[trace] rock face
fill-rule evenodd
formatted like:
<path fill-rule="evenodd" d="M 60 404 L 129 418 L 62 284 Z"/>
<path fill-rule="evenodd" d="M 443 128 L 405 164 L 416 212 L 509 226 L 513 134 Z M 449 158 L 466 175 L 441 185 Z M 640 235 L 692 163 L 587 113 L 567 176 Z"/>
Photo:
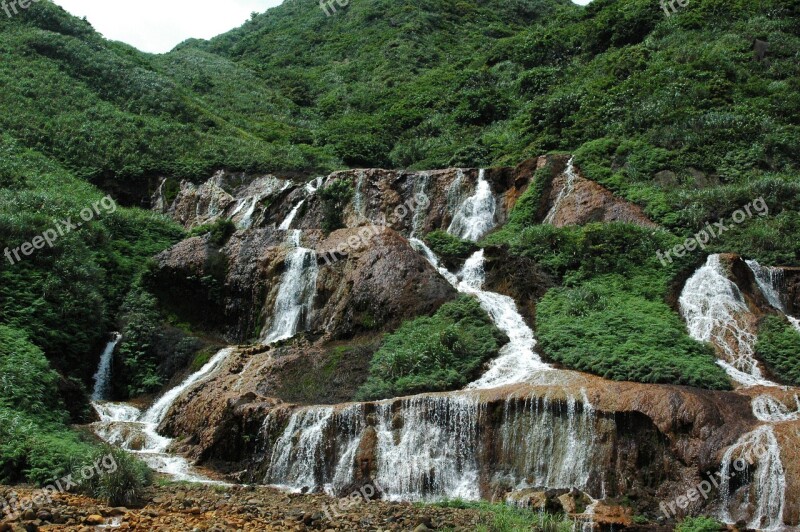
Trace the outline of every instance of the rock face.
<path fill-rule="evenodd" d="M 544 197 L 547 198 L 547 210 L 539 210 L 544 222 L 559 227 L 574 225 L 583 225 L 594 222 L 621 222 L 654 228 L 658 225 L 648 219 L 641 208 L 616 196 L 604 187 L 585 178 L 579 169 L 573 166 L 568 158 L 554 158 L 550 162 L 556 175 L 552 180 Z"/>
<path fill-rule="evenodd" d="M 407 240 L 391 229 L 378 228 L 368 234 L 357 229 L 343 229 L 325 237 L 319 232 L 309 232 L 303 238 L 317 247 L 319 269 L 312 309 L 308 318 L 310 332 L 332 339 L 351 337 L 355 334 L 380 330 L 391 330 L 407 319 L 435 312 L 439 306 L 455 297 L 455 291 L 421 255 L 411 248 Z M 157 267 L 148 280 L 150 288 L 175 311 L 204 327 L 219 330 L 234 342 L 242 342 L 258 338 L 271 319 L 291 245 L 286 242 L 287 232 L 265 228 L 238 232 L 221 248 L 215 246 L 208 236 L 191 238 L 156 256 Z"/>

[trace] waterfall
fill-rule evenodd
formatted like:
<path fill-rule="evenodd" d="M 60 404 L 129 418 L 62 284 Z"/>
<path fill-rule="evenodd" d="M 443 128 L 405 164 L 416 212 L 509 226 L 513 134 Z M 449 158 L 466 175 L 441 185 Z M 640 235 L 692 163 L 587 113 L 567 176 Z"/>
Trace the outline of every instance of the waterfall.
<path fill-rule="evenodd" d="M 429 172 L 421 172 L 415 181 L 413 195 L 414 193 L 415 206 L 412 218 L 412 223 L 411 238 L 414 238 L 422 229 L 426 216 L 426 214 L 421 207 L 421 203 L 416 199 L 422 196 L 427 196 L 428 190 L 430 183 L 431 176 Z"/>
<path fill-rule="evenodd" d="M 793 411 L 782 402 L 769 395 L 761 395 L 752 400 L 752 407 L 754 415 L 758 420 L 768 422 L 777 422 L 792 421 L 800 419 L 800 398 L 796 394 L 794 398 L 796 409 Z"/>
<path fill-rule="evenodd" d="M 780 456 L 780 450 L 772 425 L 762 425 L 754 431 L 744 435 L 724 453 L 720 475 L 720 492 L 722 499 L 722 510 L 721 519 L 729 524 L 742 519 L 748 520 L 748 527 L 761 530 L 784 530 L 783 521 L 783 514 L 785 503 L 786 479 Z M 735 478 L 745 476 L 745 483 L 733 493 L 731 480 Z M 734 500 L 734 494 L 745 500 Z"/>
<path fill-rule="evenodd" d="M 395 413 L 390 402 L 378 404 L 377 449 L 378 474 L 376 479 L 390 500 L 421 500 L 447 497 L 474 500 L 479 499 L 479 492 L 477 452 L 479 447 L 478 434 L 478 422 L 481 410 L 477 398 L 463 396 L 431 397 L 419 396 L 403 400 L 398 415 L 402 415 L 402 425 L 396 429 Z"/>
<path fill-rule="evenodd" d="M 778 310 L 784 312 L 785 308 L 781 300 L 781 293 L 784 283 L 784 279 L 783 270 L 779 268 L 772 268 L 764 267 L 754 260 L 748 260 L 747 263 L 754 275 L 757 283 L 763 294 L 771 305 Z"/>
<path fill-rule="evenodd" d="M 366 177 L 366 172 L 362 170 L 358 172 L 358 178 L 355 189 L 353 202 L 354 206 L 354 211 L 359 219 L 366 219 L 366 208 L 364 200 L 364 188 Z"/>
<path fill-rule="evenodd" d="M 321 484 L 321 475 L 318 470 L 325 461 L 322 448 L 325 440 L 325 431 L 330 423 L 333 412 L 333 407 L 313 407 L 295 412 L 290 418 L 289 422 L 283 433 L 273 445 L 268 473 L 263 482 L 298 491 L 307 488 L 312 489 Z"/>
<path fill-rule="evenodd" d="M 474 194 L 466 199 L 459 207 L 447 231 L 451 234 L 462 239 L 475 242 L 496 226 L 496 212 L 497 208 L 496 201 L 492 193 L 490 184 L 485 180 L 485 169 L 480 169 L 477 185 Z"/>
<path fill-rule="evenodd" d="M 787 315 L 787 318 L 799 333 L 800 331 L 800 320 L 794 317 L 790 316 Z"/>
<path fill-rule="evenodd" d="M 291 225 L 293 222 L 301 207 L 302 207 L 306 200 L 304 199 L 297 203 L 297 204 L 290 212 L 286 219 L 282 222 L 278 228 L 280 230 L 290 230 Z"/>
<path fill-rule="evenodd" d="M 577 399 L 570 394 L 565 400 L 554 401 L 547 396 L 519 399 L 512 396 L 507 399 L 504 407 L 498 461 L 509 465 L 504 473 L 515 489 L 522 489 L 535 487 L 592 489 L 599 495 L 605 479 L 601 476 L 593 479 L 593 468 L 609 461 L 602 446 L 598 445 L 595 426 L 599 421 L 585 391 L 581 390 L 582 407 L 578 408 Z"/>
<path fill-rule="evenodd" d="M 289 233 L 288 242 L 295 247 L 288 254 L 286 260 L 287 269 L 281 280 L 272 317 L 272 324 L 261 341 L 266 344 L 288 339 L 295 335 L 302 320 L 308 321 L 316 291 L 316 285 L 319 272 L 316 251 L 300 247 L 301 230 L 294 230 Z"/>
<path fill-rule="evenodd" d="M 142 419 L 143 422 L 158 425 L 163 421 L 172 405 L 186 390 L 202 380 L 219 368 L 228 357 L 235 350 L 232 348 L 225 348 L 220 351 L 205 364 L 200 370 L 186 378 L 181 384 L 170 390 L 165 394 L 155 403 L 147 411 Z"/>
<path fill-rule="evenodd" d="M 191 465 L 184 457 L 166 453 L 173 440 L 158 434 L 157 429 L 176 400 L 191 387 L 205 379 L 221 366 L 234 349 L 226 348 L 219 352 L 197 372 L 189 376 L 178 386 L 167 392 L 145 413 L 130 405 L 101 402 L 92 403 L 102 420 L 94 425 L 94 431 L 103 440 L 110 444 L 136 454 L 146 462 L 153 470 L 170 475 L 174 480 L 207 483 L 215 482 L 193 472 Z"/>
<path fill-rule="evenodd" d="M 512 297 L 482 290 L 485 279 L 484 267 L 485 263 L 484 251 L 480 250 L 471 256 L 458 276 L 454 275 L 441 265 L 435 254 L 420 240 L 412 238 L 410 242 L 459 292 L 474 295 L 495 325 L 509 337 L 509 341 L 500 351 L 499 356 L 491 362 L 489 368 L 481 378 L 468 385 L 467 389 L 487 389 L 529 381 L 539 373 L 553 369 L 541 360 L 534 350 L 536 342 L 533 332 L 520 314 Z"/>
<path fill-rule="evenodd" d="M 94 387 L 92 397 L 92 401 L 101 401 L 107 399 L 109 394 L 110 383 L 112 375 L 112 364 L 114 351 L 122 336 L 118 333 L 113 333 L 113 338 L 106 346 L 101 356 L 97 371 L 94 376 Z"/>
<path fill-rule="evenodd" d="M 748 330 L 746 322 L 753 318 L 751 313 L 738 286 L 727 277 L 721 264 L 720 255 L 711 255 L 704 266 L 699 269 L 686 283 L 679 300 L 682 313 L 687 323 L 690 336 L 696 340 L 705 343 L 710 342 L 720 350 L 723 360 L 718 361 L 733 380 L 740 384 L 748 386 L 777 386 L 764 378 L 753 354 L 757 336 Z"/>
<path fill-rule="evenodd" d="M 565 174 L 567 178 L 565 184 L 559 193 L 553 205 L 545 218 L 543 223 L 552 225 L 559 210 L 563 202 L 574 190 L 574 184 L 577 177 L 574 166 L 574 157 L 571 157 L 568 162 Z"/>

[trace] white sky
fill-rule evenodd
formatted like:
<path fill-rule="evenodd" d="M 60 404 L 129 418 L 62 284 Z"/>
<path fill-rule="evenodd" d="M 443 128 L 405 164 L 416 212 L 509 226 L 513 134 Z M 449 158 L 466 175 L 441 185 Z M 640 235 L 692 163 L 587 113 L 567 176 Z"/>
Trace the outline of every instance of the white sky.
<path fill-rule="evenodd" d="M 252 12 L 261 12 L 280 4 L 282 0 L 53 0 L 73 15 L 87 18 L 96 30 L 109 39 L 125 42 L 143 51 L 154 53 L 165 53 L 181 42 L 191 37 L 207 39 L 237 27 L 249 19 Z"/>
<path fill-rule="evenodd" d="M 243 24 L 253 12 L 261 12 L 280 4 L 283 0 L 53 0 L 59 5 L 78 17 L 86 17 L 96 30 L 109 39 L 125 42 L 143 51 L 154 53 L 165 53 L 181 42 L 191 37 L 207 39 L 226 32 Z M 572 0 L 577 4 L 586 5 L 593 0 Z"/>

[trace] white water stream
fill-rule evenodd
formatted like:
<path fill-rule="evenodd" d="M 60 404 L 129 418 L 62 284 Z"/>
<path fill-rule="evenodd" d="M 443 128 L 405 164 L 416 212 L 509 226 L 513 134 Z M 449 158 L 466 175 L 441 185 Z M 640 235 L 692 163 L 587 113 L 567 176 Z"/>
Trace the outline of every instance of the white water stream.
<path fill-rule="evenodd" d="M 550 210 L 546 216 L 543 223 L 552 225 L 564 200 L 574 191 L 574 186 L 577 175 L 574 166 L 574 157 L 570 157 L 565 171 L 566 181 L 559 193 Z"/>
<path fill-rule="evenodd" d="M 474 194 L 461 203 L 448 229 L 448 233 L 465 240 L 476 242 L 497 225 L 496 215 L 497 205 L 489 184 L 485 177 L 485 170 L 481 168 Z"/>

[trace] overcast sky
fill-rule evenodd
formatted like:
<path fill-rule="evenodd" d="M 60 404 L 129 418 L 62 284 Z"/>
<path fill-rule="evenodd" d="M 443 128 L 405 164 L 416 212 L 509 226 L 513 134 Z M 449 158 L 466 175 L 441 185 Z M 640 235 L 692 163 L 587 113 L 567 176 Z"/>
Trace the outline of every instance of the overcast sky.
<path fill-rule="evenodd" d="M 283 0 L 53 0 L 74 15 L 87 18 L 94 28 L 109 39 L 125 42 L 143 51 L 154 53 L 165 53 L 188 38 L 210 38 L 242 25 L 249 17 L 252 12 L 261 12 L 280 4 Z M 585 6 L 593 0 L 572 0 Z"/>
<path fill-rule="evenodd" d="M 108 39 L 122 41 L 144 51 L 154 53 L 164 53 L 188 38 L 210 38 L 242 25 L 253 11 L 260 12 L 280 4 L 281 0 L 55 0 L 53 1 L 74 15 L 87 18 L 94 28 Z"/>

